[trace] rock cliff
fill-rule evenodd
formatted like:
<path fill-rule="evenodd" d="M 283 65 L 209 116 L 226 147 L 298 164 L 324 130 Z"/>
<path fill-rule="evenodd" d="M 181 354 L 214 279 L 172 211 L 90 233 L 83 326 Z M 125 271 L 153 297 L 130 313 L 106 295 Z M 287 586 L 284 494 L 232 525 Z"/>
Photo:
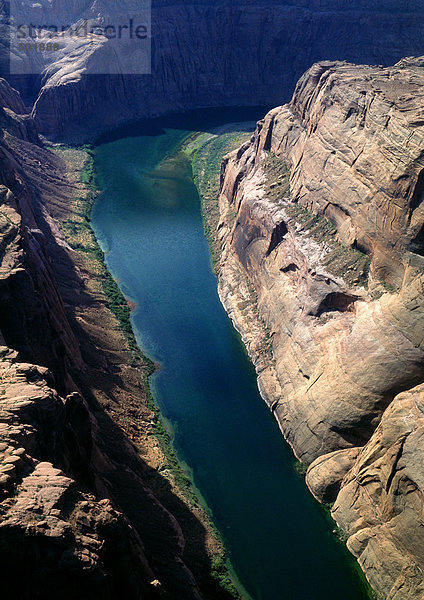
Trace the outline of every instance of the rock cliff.
<path fill-rule="evenodd" d="M 101 59 L 106 40 L 78 49 L 78 54 L 43 63 L 39 77 L 10 76 L 32 108 L 31 116 L 17 92 L 0 79 L 0 356 L 0 454 L 0 571 L 6 593 L 25 598 L 36 588 L 46 597 L 76 598 L 82 585 L 95 597 L 198 599 L 213 594 L 203 578 L 207 532 L 151 465 L 161 466 L 160 450 L 149 440 L 154 416 L 141 400 L 143 375 L 128 364 L 128 346 L 109 332 L 118 330 L 90 273 L 66 242 L 57 221 L 70 218 L 70 203 L 82 190 L 68 179 L 63 161 L 43 147 L 38 132 L 60 139 L 85 140 L 122 122 L 202 106 L 273 104 L 286 100 L 300 74 L 316 60 L 331 59 L 388 65 L 404 56 L 423 54 L 422 3 L 414 0 L 353 1 L 307 0 L 226 2 L 157 0 L 153 6 L 152 75 L 124 77 L 114 63 L 107 67 L 114 75 L 88 75 L 90 61 Z M 422 511 L 421 424 L 424 373 L 423 288 L 424 247 L 423 60 L 406 58 L 394 67 L 355 67 L 349 63 L 319 62 L 300 79 L 291 102 L 268 113 L 249 142 L 224 160 L 218 234 L 221 240 L 220 293 L 257 366 L 261 391 L 298 457 L 309 465 L 306 481 L 317 499 L 333 505 L 333 514 L 374 587 L 393 600 L 421 598 L 424 563 L 419 538 Z M 60 11 L 71 23 L 82 9 L 98 10 L 99 2 L 60 3 Z M 28 583 L 18 576 L 15 565 L 28 564 Z M 51 3 L 42 1 L 31 7 L 48 11 Z M 111 418 L 125 426 L 133 444 Z"/>
<path fill-rule="evenodd" d="M 154 0 L 152 4 L 152 55 L 151 74 L 122 76 L 114 56 L 105 55 L 105 40 L 74 49 L 70 58 L 50 56 L 47 64 L 40 66 L 40 77 L 12 77 L 11 82 L 35 103 L 33 114 L 41 132 L 62 139 L 86 139 L 121 122 L 207 106 L 273 105 L 288 100 L 300 75 L 316 61 L 328 59 L 373 64 L 393 64 L 405 56 L 421 55 L 424 51 L 421 22 L 424 14 L 422 3 L 409 0 L 386 0 L 379 2 L 366 2 L 330 0 L 311 2 L 303 0 L 264 0 L 231 2 L 224 0 L 183 2 L 179 1 Z M 88 5 L 93 15 L 101 14 L 116 26 L 128 21 L 128 14 L 134 14 L 134 6 L 121 0 L 112 11 L 110 3 L 77 2 L 55 8 L 54 23 L 60 14 L 65 23 L 75 23 Z M 92 63 L 103 59 L 105 76 L 88 74 Z M 42 6 L 47 23 L 52 8 L 45 0 L 31 8 L 38 15 Z M 28 60 L 35 61 L 33 52 Z"/>
<path fill-rule="evenodd" d="M 148 406 L 145 386 L 146 364 L 133 356 L 117 321 L 106 306 L 107 301 L 101 287 L 102 272 L 89 272 L 90 254 L 86 260 L 67 244 L 59 223 L 76 224 L 73 203 L 83 201 L 87 191 L 77 177 L 72 179 L 63 160 L 42 146 L 33 120 L 27 114 L 18 94 L 4 81 L 0 79 L 3 117 L 0 141 L 0 570 L 3 594 L 15 598 L 76 599 L 82 596 L 97 599 L 131 598 L 136 599 L 164 598 L 200 600 L 207 597 L 228 598 L 210 578 L 208 549 L 214 542 L 195 508 L 190 508 L 178 494 L 171 481 L 158 472 L 170 468 L 153 433 L 156 416 Z"/>
<path fill-rule="evenodd" d="M 334 505 L 333 516 L 349 536 L 348 543 L 375 588 L 390 599 L 421 598 L 424 565 L 420 535 L 423 490 L 420 441 L 422 386 L 409 391 L 424 381 L 424 205 L 423 201 L 424 145 L 424 59 L 406 59 L 391 68 L 360 66 L 335 62 L 317 63 L 298 81 L 291 103 L 271 110 L 259 124 L 251 140 L 223 160 L 221 182 L 219 235 L 222 251 L 219 273 L 221 299 L 238 327 L 257 366 L 260 389 L 298 458 L 309 465 L 306 481 L 317 499 Z"/>
<path fill-rule="evenodd" d="M 3 592 L 9 596 L 56 598 L 59 591 L 64 598 L 77 598 L 83 589 L 88 596 L 94 598 L 115 598 L 119 592 L 129 597 L 153 597 L 155 576 L 147 562 L 142 542 L 125 517 L 114 509 L 109 499 L 99 500 L 78 488 L 75 477 L 81 467 L 89 472 L 93 449 L 90 414 L 81 396 L 75 393 L 62 400 L 52 387 L 52 377 L 45 368 L 16 362 L 16 354 L 2 347 L 1 378 L 2 393 L 0 419 L 2 465 L 0 471 L 1 500 L 0 547 Z"/>

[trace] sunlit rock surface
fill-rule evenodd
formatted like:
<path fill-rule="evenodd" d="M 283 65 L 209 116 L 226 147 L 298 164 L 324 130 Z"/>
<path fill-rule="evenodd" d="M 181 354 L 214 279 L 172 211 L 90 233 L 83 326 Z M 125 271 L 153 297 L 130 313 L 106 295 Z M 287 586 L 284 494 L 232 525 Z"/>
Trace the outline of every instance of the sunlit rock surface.
<path fill-rule="evenodd" d="M 396 513 L 400 525 L 390 537 L 391 553 L 386 553 L 384 541 L 388 525 L 380 526 L 377 540 L 373 521 L 367 522 L 373 510 L 367 499 L 374 492 L 384 504 L 388 488 L 387 478 L 374 478 L 366 489 L 367 476 L 357 478 L 368 448 L 378 454 L 382 470 L 394 473 L 394 450 L 412 426 L 419 431 L 421 414 L 417 407 L 403 416 L 396 408 L 402 398 L 419 401 L 419 392 L 397 396 L 424 381 L 424 203 L 423 184 L 424 162 L 424 60 L 406 59 L 389 69 L 328 62 L 316 64 L 300 79 L 290 103 L 269 111 L 249 142 L 223 160 L 218 234 L 221 240 L 220 297 L 239 328 L 257 366 L 261 391 L 298 457 L 310 466 L 306 480 L 316 498 L 327 503 L 336 500 L 334 515 L 348 533 L 356 533 L 349 544 L 377 589 L 392 598 L 421 598 L 423 561 L 420 544 L 408 538 L 408 527 L 417 528 L 423 506 L 418 437 L 416 453 L 399 451 L 413 483 L 395 488 L 396 509 L 391 503 L 387 521 Z M 391 450 L 380 447 L 385 422 L 401 428 L 388 443 Z M 245 308 L 249 301 L 257 304 L 256 318 Z M 411 572 L 418 573 L 404 585 L 402 577 Z M 389 504 L 380 507 L 384 520 Z M 272 350 L 265 359 L 264 347 Z"/>

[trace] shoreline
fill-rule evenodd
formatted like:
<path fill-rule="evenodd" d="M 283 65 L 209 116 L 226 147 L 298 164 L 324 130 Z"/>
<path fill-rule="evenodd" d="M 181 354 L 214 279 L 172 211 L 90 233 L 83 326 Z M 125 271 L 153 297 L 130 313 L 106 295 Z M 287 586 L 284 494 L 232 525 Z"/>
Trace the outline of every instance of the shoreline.
<path fill-rule="evenodd" d="M 177 458 L 168 429 L 153 398 L 149 378 L 160 366 L 144 355 L 137 344 L 131 322 L 131 313 L 138 305 L 124 297 L 108 268 L 105 255 L 90 224 L 91 218 L 91 211 L 101 191 L 97 185 L 94 163 L 94 152 L 92 146 L 74 147 L 53 144 L 48 146 L 66 162 L 68 175 L 80 184 L 79 189 L 83 197 L 75 200 L 69 210 L 73 226 L 71 232 L 67 228 L 69 219 L 61 222 L 61 229 L 66 242 L 74 252 L 90 255 L 102 272 L 100 276 L 105 308 L 110 311 L 118 323 L 119 329 L 127 344 L 127 349 L 123 351 L 127 357 L 121 366 L 126 369 L 135 369 L 141 372 L 144 400 L 146 408 L 151 414 L 146 430 L 140 434 L 133 429 L 140 429 L 134 421 L 129 423 L 125 408 L 118 416 L 113 409 L 111 416 L 124 431 L 151 468 L 158 470 L 169 483 L 172 490 L 202 524 L 207 534 L 205 545 L 210 561 L 209 571 L 201 574 L 212 597 L 242 599 L 242 587 L 232 569 L 228 566 L 224 544 L 210 516 L 206 505 L 186 470 Z M 90 238 L 84 247 L 79 237 Z M 75 161 L 77 152 L 79 164 L 76 168 Z M 79 206 L 79 201 L 83 201 L 83 207 Z M 74 220 L 79 218 L 79 224 Z"/>
<path fill-rule="evenodd" d="M 358 561 L 346 548 L 346 535 L 331 515 L 330 507 L 318 501 L 312 493 L 305 480 L 307 465 L 299 459 L 291 443 L 286 438 L 282 424 L 273 410 L 280 396 L 281 391 L 274 365 L 274 360 L 266 326 L 260 317 L 256 298 L 251 289 L 251 284 L 247 275 L 229 252 L 227 252 L 222 241 L 225 236 L 225 223 L 222 228 L 222 209 L 219 205 L 219 193 L 215 198 L 202 196 L 202 187 L 198 182 L 199 173 L 195 173 L 195 159 L 192 160 L 195 181 L 199 193 L 205 232 L 210 248 L 212 258 L 216 259 L 212 265 L 217 277 L 219 299 L 240 337 L 244 347 L 256 371 L 259 394 L 273 415 L 284 439 L 289 446 L 293 455 L 293 467 L 302 478 L 306 487 L 317 503 L 325 513 L 332 526 L 332 533 L 336 536 L 359 579 L 364 586 L 370 600 L 375 600 L 377 597 Z M 210 206 L 214 201 L 219 211 L 214 215 Z M 220 245 L 220 253 L 215 249 Z"/>
<path fill-rule="evenodd" d="M 273 368 L 266 331 L 257 314 L 256 303 L 252 300 L 247 277 L 244 286 L 236 285 L 234 290 L 226 289 L 228 282 L 221 274 L 218 278 L 218 293 L 220 300 L 239 335 L 257 373 L 257 383 L 261 397 L 272 412 L 272 392 L 267 387 L 273 383 L 272 372 Z M 226 565 L 223 542 L 208 515 L 207 508 L 183 465 L 179 462 L 172 445 L 172 435 L 161 417 L 159 410 L 154 403 L 148 379 L 156 371 L 157 366 L 143 355 L 140 349 L 136 346 L 137 360 L 147 361 L 147 371 L 143 377 L 144 390 L 148 407 L 156 417 L 149 435 L 159 442 L 159 453 L 163 454 L 170 467 L 171 477 L 166 478 L 178 489 L 191 509 L 196 508 L 196 516 L 200 510 L 202 523 L 209 528 L 209 532 L 221 546 L 221 550 L 211 554 L 213 568 L 219 577 L 228 577 L 227 573 L 231 573 L 231 580 L 238 581 L 234 571 Z M 117 307 L 125 306 L 125 311 L 129 319 L 135 303 L 124 298 L 112 276 L 108 271 L 108 276 L 113 280 L 112 287 L 105 286 L 103 291 L 107 296 L 107 290 L 113 291 L 108 308 L 113 312 L 114 301 Z M 197 151 L 203 149 L 201 145 L 189 154 L 193 170 L 193 176 L 198 188 L 204 225 L 209 222 L 204 207 L 205 200 L 199 187 L 194 166 Z M 176 152 L 185 151 L 190 144 L 200 140 L 207 135 L 206 144 L 219 137 L 196 132 L 184 139 Z M 134 335 L 132 329 L 128 339 L 127 335 L 126 320 L 121 322 L 119 310 L 115 317 L 120 321 L 121 329 L 127 338 L 128 346 Z M 106 271 L 105 256 L 96 239 L 97 247 L 102 256 L 103 266 Z M 91 197 L 91 208 L 97 199 L 97 189 Z M 237 269 L 239 265 L 232 265 L 226 262 L 226 270 Z M 93 154 L 85 150 L 88 162 L 93 161 Z M 239 302 L 244 302 L 245 310 L 239 310 Z M 293 464 L 299 475 L 305 474 Z M 358 575 L 363 575 L 358 564 Z M 205 226 L 205 236 L 210 240 Z M 127 428 L 118 422 L 128 434 Z M 117 300 L 116 289 L 120 295 Z M 326 507 L 319 505 L 328 513 Z M 94 233 L 90 227 L 95 240 Z"/>

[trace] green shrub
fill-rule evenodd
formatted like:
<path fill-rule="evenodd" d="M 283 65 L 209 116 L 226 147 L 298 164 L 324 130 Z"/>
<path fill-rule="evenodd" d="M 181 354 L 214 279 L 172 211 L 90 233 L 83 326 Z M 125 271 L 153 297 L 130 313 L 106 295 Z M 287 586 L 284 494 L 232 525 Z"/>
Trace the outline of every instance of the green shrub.
<path fill-rule="evenodd" d="M 307 472 L 308 466 L 307 464 L 298 460 L 294 463 L 294 467 L 298 474 L 302 476 L 303 477 L 305 477 Z"/>

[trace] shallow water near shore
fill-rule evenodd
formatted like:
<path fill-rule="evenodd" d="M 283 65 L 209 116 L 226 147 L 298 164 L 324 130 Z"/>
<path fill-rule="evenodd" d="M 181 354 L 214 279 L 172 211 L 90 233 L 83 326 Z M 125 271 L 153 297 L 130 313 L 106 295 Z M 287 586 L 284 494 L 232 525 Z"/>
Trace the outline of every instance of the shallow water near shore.
<path fill-rule="evenodd" d="M 187 464 L 226 546 L 232 566 L 243 586 L 254 600 L 366 600 L 368 592 L 353 559 L 331 531 L 336 526 L 309 493 L 301 477 L 294 470 L 292 453 L 258 391 L 255 371 L 240 340 L 218 298 L 216 279 L 211 270 L 208 245 L 203 232 L 199 196 L 193 183 L 190 162 L 177 148 L 191 131 L 169 127 L 169 118 L 164 129 L 159 128 L 157 133 L 119 139 L 101 144 L 96 149 L 96 168 L 102 192 L 93 209 L 92 224 L 98 239 L 107 256 L 107 264 L 127 298 L 136 304 L 132 319 L 138 341 L 145 354 L 162 366 L 151 378 L 153 397 L 173 429 L 175 448 L 180 459 Z"/>

